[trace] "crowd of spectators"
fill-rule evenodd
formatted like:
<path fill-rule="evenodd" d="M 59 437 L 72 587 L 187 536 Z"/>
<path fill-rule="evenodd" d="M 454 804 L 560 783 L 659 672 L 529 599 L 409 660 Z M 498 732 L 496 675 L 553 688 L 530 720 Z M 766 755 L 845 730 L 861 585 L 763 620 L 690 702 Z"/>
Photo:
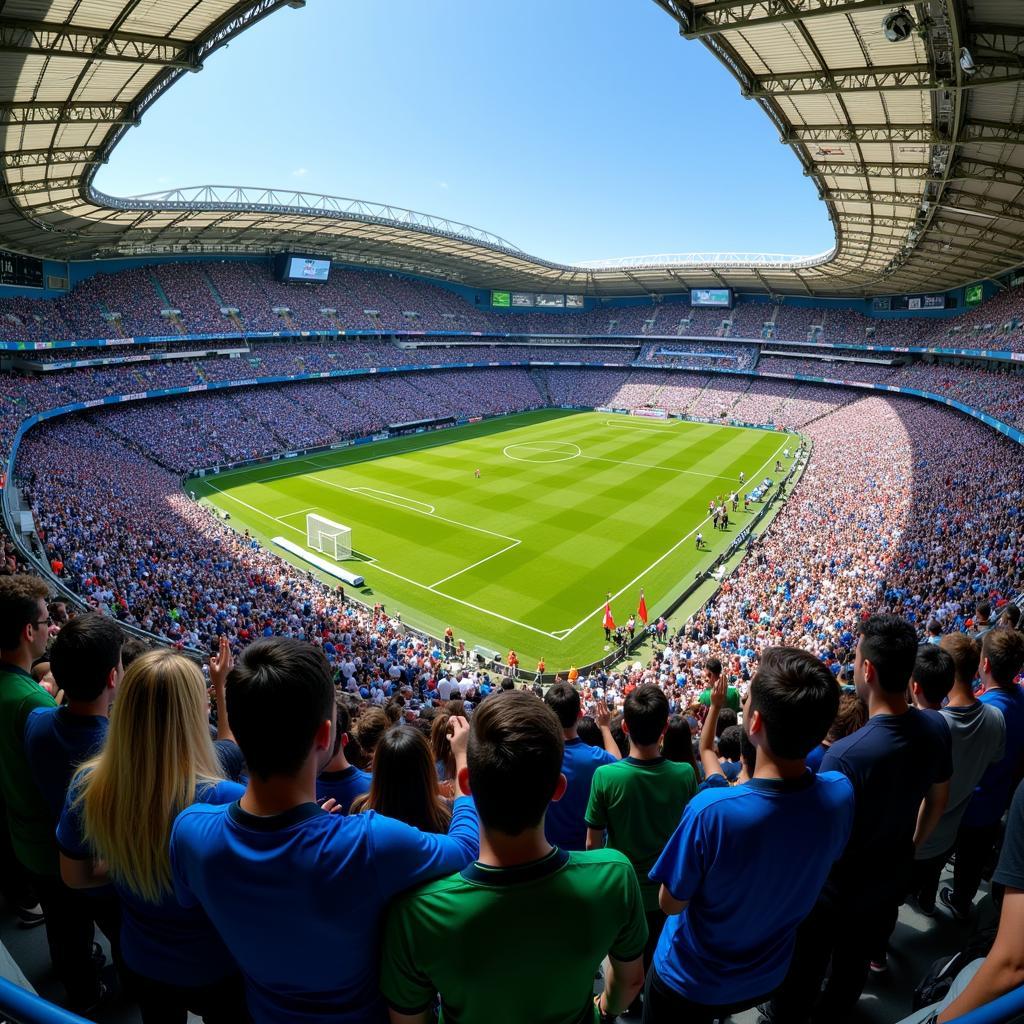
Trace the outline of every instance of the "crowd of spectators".
<path fill-rule="evenodd" d="M 739 297 L 733 309 L 692 307 L 674 299 L 617 306 L 602 304 L 586 310 L 497 310 L 471 302 L 441 285 L 386 272 L 333 269 L 328 282 L 314 284 L 279 282 L 267 261 L 194 261 L 137 266 L 89 277 L 65 294 L 45 301 L 20 297 L 0 299 L 0 339 L 34 343 L 54 340 L 298 330 L 410 332 L 434 331 L 523 335 L 710 337 L 784 341 L 1024 350 L 1024 289 L 1017 287 L 999 293 L 984 304 L 952 316 L 870 316 L 853 309 Z M 174 309 L 178 314 L 165 316 L 161 312 Z"/>

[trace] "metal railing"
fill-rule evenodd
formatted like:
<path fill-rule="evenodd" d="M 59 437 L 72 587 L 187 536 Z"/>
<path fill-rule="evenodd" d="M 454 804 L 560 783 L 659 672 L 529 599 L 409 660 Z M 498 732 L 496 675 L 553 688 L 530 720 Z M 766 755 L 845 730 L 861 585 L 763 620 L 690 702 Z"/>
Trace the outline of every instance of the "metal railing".
<path fill-rule="evenodd" d="M 6 1024 L 91 1024 L 86 1019 L 64 1009 L 4 979 L 0 979 L 0 1012 Z M 1024 986 L 1009 992 L 990 1003 L 955 1019 L 951 1024 L 1012 1024 L 1024 1014 Z"/>

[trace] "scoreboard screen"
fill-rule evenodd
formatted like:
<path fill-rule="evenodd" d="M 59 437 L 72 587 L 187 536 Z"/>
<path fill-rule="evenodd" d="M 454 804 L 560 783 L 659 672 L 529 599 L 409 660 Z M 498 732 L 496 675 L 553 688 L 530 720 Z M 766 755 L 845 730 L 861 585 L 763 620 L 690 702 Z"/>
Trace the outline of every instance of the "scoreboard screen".
<path fill-rule="evenodd" d="M 511 305 L 511 293 L 508 291 L 491 291 L 491 304 L 493 308 L 509 308 Z"/>
<path fill-rule="evenodd" d="M 966 288 L 964 294 L 965 305 L 976 305 L 982 302 L 983 294 L 983 286 L 979 283 Z"/>
<path fill-rule="evenodd" d="M 732 308 L 732 290 L 728 288 L 720 289 L 691 289 L 690 296 L 691 307 L 709 307 Z"/>
<path fill-rule="evenodd" d="M 32 257 L 0 250 L 0 285 L 37 288 L 43 288 L 43 261 Z"/>

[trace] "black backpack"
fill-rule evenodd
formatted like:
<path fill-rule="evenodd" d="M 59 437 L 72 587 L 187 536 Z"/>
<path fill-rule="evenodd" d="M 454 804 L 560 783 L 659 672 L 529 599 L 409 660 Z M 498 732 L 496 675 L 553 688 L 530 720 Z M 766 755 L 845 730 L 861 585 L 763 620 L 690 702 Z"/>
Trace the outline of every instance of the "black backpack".
<path fill-rule="evenodd" d="M 942 1000 L 948 993 L 956 976 L 968 965 L 975 960 L 986 957 L 995 941 L 997 926 L 977 931 L 967 943 L 964 949 L 953 956 L 940 958 L 933 963 L 925 976 L 913 991 L 913 1010 L 916 1011 Z"/>

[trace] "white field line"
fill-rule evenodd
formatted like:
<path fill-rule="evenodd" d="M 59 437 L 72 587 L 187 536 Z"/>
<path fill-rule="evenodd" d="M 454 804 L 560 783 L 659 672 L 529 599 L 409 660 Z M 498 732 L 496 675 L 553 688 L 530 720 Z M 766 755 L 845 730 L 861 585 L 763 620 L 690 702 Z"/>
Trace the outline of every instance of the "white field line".
<path fill-rule="evenodd" d="M 315 511 L 316 507 L 310 507 L 308 508 L 288 513 L 280 517 L 276 517 L 278 521 L 282 521 L 288 518 L 297 516 Z M 222 490 L 221 493 L 225 493 Z"/>
<path fill-rule="evenodd" d="M 483 558 L 469 566 L 441 579 L 430 585 L 430 589 L 434 589 L 446 582 L 453 579 L 518 546 L 521 542 L 518 539 L 511 544 L 494 553 Z"/>
<path fill-rule="evenodd" d="M 346 488 L 351 491 L 410 511 L 417 511 L 426 510 L 427 515 L 435 516 L 435 506 L 431 504 L 373 488 L 362 486 Z M 388 498 L 398 499 L 394 501 L 388 501 Z M 388 497 L 379 497 L 384 494 Z"/>
<path fill-rule="evenodd" d="M 733 480 L 733 477 L 724 475 L 704 473 L 703 472 L 661 465 L 646 464 L 628 460 L 620 460 L 582 454 L 578 457 L 593 461 L 600 461 L 620 465 L 624 465 L 657 470 L 661 470 L 684 475 L 695 475 L 710 479 Z"/>
<path fill-rule="evenodd" d="M 560 639 L 549 632 L 530 625 L 456 597 L 444 593 L 435 589 L 438 584 L 428 585 L 388 569 L 372 560 L 375 569 L 448 600 L 482 613 L 552 639 Z M 268 520 L 279 523 L 283 526 L 305 537 L 305 531 L 292 526 L 225 491 L 210 482 L 208 477 L 205 481 L 212 489 L 249 509 Z M 513 538 L 504 538 L 515 541 L 514 547 L 521 542 Z M 470 566 L 459 572 L 464 572 L 475 566 Z M 494 554 L 501 554 L 507 547 Z"/>
<path fill-rule="evenodd" d="M 700 528 L 708 523 L 712 517 L 708 516 L 662 555 L 614 594 L 607 600 L 614 601 L 678 549 L 684 542 L 692 537 Z M 557 639 L 565 639 L 605 608 L 605 604 L 600 604 L 595 610 L 588 614 L 575 625 L 564 631 L 557 631 L 561 634 Z M 760 477 L 765 468 L 772 464 L 772 460 L 776 458 L 786 445 L 791 443 L 791 438 L 787 437 L 772 456 L 764 463 L 752 477 L 752 481 Z"/>
<path fill-rule="evenodd" d="M 657 427 L 647 424 L 659 421 L 653 420 L 646 421 L 642 424 L 638 423 L 607 419 L 603 423 L 608 426 L 649 432 L 662 433 L 670 432 L 672 428 L 676 423 L 693 421 L 688 421 L 676 420 L 667 422 L 665 427 Z"/>
<path fill-rule="evenodd" d="M 426 512 L 410 506 L 404 506 L 400 506 L 407 511 L 425 516 L 470 530 L 499 538 L 507 542 L 518 542 L 518 539 L 480 527 L 464 523 L 433 513 Z M 348 492 L 361 493 L 360 489 L 332 482 L 314 474 L 310 474 L 309 478 L 331 487 Z M 373 500 L 383 500 L 367 494 L 361 494 L 365 497 L 369 497 Z M 391 505 L 395 502 L 386 502 Z"/>

